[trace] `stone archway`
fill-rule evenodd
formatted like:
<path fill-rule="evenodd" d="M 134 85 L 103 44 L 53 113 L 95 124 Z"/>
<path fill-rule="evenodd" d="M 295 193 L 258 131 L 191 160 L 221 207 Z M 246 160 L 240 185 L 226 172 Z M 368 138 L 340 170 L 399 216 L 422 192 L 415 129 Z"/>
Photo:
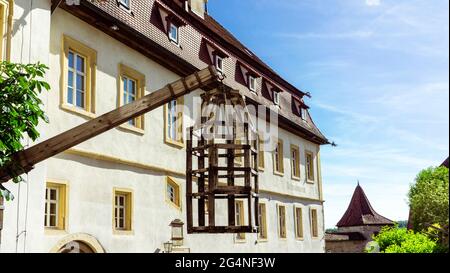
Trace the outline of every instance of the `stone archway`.
<path fill-rule="evenodd" d="M 104 249 L 96 238 L 88 234 L 82 233 L 75 233 L 77 234 L 72 234 L 65 237 L 58 242 L 50 251 L 52 253 L 105 253 Z"/>

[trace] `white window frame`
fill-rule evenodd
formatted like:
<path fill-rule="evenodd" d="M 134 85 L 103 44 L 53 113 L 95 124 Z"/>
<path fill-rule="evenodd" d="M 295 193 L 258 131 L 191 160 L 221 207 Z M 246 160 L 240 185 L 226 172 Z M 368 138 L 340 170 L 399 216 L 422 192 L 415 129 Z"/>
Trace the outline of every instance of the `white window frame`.
<path fill-rule="evenodd" d="M 126 194 L 116 193 L 115 198 L 115 229 L 118 230 L 126 230 L 127 228 L 127 211 L 126 213 L 127 207 L 127 196 Z M 120 219 L 123 218 L 123 226 L 120 226 Z M 123 217 L 120 217 L 120 210 L 123 210 Z M 123 198 L 123 205 L 120 205 L 120 199 Z"/>
<path fill-rule="evenodd" d="M 307 109 L 302 107 L 301 110 L 301 116 L 302 120 L 306 121 L 307 115 Z"/>
<path fill-rule="evenodd" d="M 59 192 L 59 188 L 55 187 L 47 187 L 46 190 L 46 204 L 45 225 L 46 228 L 58 228 L 59 214 L 59 201 L 60 196 Z M 51 204 L 55 204 L 55 215 L 54 213 L 55 219 L 55 224 L 54 226 L 50 225 L 50 219 L 52 215 L 50 211 Z M 56 193 L 55 200 L 52 200 L 50 196 L 52 195 L 50 193 L 53 189 Z"/>
<path fill-rule="evenodd" d="M 73 56 L 73 63 L 74 67 L 71 69 L 69 59 L 67 63 L 68 71 L 72 73 L 72 81 L 73 85 L 71 87 L 69 84 L 69 75 L 67 75 L 67 91 L 66 89 L 67 95 L 67 104 L 81 109 L 87 109 L 86 103 L 87 91 L 87 85 L 86 87 L 87 81 L 87 76 L 86 71 L 87 67 L 86 63 L 88 58 L 74 51 L 69 49 L 69 55 L 72 54 Z M 77 105 L 77 96 L 78 90 L 80 90 L 83 95 L 83 102 L 82 100 L 83 105 L 81 106 Z M 84 67 L 83 68 L 84 72 L 78 71 L 77 62 L 78 57 L 82 58 Z M 77 77 L 78 75 L 82 77 L 83 81 L 83 89 L 79 89 L 79 87 L 77 83 Z M 69 88 L 73 89 L 72 90 L 72 103 L 69 102 Z"/>
<path fill-rule="evenodd" d="M 217 70 L 222 73 L 224 72 L 224 68 L 223 67 L 224 63 L 222 62 L 224 62 L 224 58 L 220 57 L 222 56 L 216 55 L 215 58 L 215 65 Z M 221 65 L 219 65 L 219 60 L 220 62 Z"/>
<path fill-rule="evenodd" d="M 131 6 L 131 0 L 118 0 L 119 5 L 128 10 L 130 10 Z"/>
<path fill-rule="evenodd" d="M 178 142 L 180 139 L 178 128 L 180 120 L 178 120 L 178 110 L 177 112 L 178 106 L 178 102 L 177 100 L 173 100 L 167 104 L 167 133 L 168 139 L 169 139 L 173 141 Z"/>
<path fill-rule="evenodd" d="M 135 101 L 139 98 L 138 95 L 138 81 L 126 75 L 122 75 L 121 78 L 122 78 L 122 82 L 121 82 L 123 90 L 123 95 L 122 93 L 123 99 L 123 105 L 125 105 L 131 103 Z M 137 121 L 136 119 L 132 119 L 128 121 L 129 124 L 133 126 L 137 126 Z M 134 91 L 134 95 L 129 88 L 129 82 L 133 82 Z M 133 99 L 131 102 L 130 100 L 129 102 L 130 94 Z M 126 81 L 126 85 L 124 85 L 125 80 Z"/>
<path fill-rule="evenodd" d="M 171 41 L 177 45 L 179 44 L 179 27 L 173 23 L 171 21 L 169 24 L 169 29 L 168 34 L 170 41 Z M 176 33 L 176 37 L 173 37 L 173 33 L 172 30 L 174 29 L 176 30 L 175 35 Z"/>
<path fill-rule="evenodd" d="M 278 91 L 274 90 L 273 91 L 273 101 L 275 105 L 279 106 L 280 104 L 280 93 Z"/>
<path fill-rule="evenodd" d="M 248 81 L 249 88 L 251 91 L 256 92 L 256 78 L 254 76 L 250 75 L 249 74 L 248 79 L 249 83 Z"/>

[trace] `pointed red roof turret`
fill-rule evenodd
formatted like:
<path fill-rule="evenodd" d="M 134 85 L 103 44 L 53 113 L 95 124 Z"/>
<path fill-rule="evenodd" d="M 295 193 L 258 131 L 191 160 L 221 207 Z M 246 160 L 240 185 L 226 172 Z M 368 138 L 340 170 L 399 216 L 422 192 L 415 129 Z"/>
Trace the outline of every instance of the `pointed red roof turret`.
<path fill-rule="evenodd" d="M 372 207 L 369 201 L 358 181 L 358 185 L 356 188 L 348 208 L 341 220 L 338 222 L 337 227 L 363 226 L 366 225 L 393 225 L 394 222 L 378 214 Z"/>

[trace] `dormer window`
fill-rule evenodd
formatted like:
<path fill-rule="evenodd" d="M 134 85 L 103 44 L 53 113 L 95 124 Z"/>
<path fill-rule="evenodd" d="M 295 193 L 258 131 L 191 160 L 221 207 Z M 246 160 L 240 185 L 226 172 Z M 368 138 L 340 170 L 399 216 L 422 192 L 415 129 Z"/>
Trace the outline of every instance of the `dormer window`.
<path fill-rule="evenodd" d="M 280 104 L 280 94 L 277 90 L 273 90 L 273 101 L 275 105 L 279 106 Z"/>
<path fill-rule="evenodd" d="M 173 23 L 170 23 L 169 27 L 169 31 L 168 36 L 169 34 L 169 39 L 173 42 L 178 45 L 179 43 L 179 30 L 178 26 Z"/>
<path fill-rule="evenodd" d="M 118 0 L 118 4 L 122 7 L 128 10 L 130 10 L 130 1 L 132 0 Z"/>
<path fill-rule="evenodd" d="M 217 70 L 222 73 L 224 72 L 223 62 L 223 58 L 221 56 L 217 55 L 215 57 L 215 65 Z"/>
<path fill-rule="evenodd" d="M 256 79 L 253 75 L 249 75 L 248 78 L 248 87 L 251 91 L 256 92 Z"/>

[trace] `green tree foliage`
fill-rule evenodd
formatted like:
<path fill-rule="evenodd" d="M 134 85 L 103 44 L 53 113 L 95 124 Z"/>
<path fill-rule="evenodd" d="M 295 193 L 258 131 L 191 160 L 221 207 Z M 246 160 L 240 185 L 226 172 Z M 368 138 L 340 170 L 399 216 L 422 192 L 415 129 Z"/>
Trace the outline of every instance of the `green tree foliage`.
<path fill-rule="evenodd" d="M 414 229 L 416 231 L 422 231 L 428 229 L 428 227 L 434 224 L 437 224 L 442 227 L 448 226 L 449 220 L 449 170 L 444 167 L 440 167 L 436 168 L 429 168 L 419 173 L 414 184 L 412 184 L 408 195 Z"/>
<path fill-rule="evenodd" d="M 414 231 L 403 228 L 393 227 L 384 227 L 379 234 L 373 237 L 374 241 L 378 243 L 381 253 L 432 253 L 440 251 L 436 240 L 430 239 L 427 235 L 420 233 L 415 233 Z"/>
<path fill-rule="evenodd" d="M 23 149 L 22 141 L 23 141 L 25 134 L 33 141 L 39 137 L 39 133 L 36 129 L 40 120 L 49 121 L 42 109 L 41 110 L 42 102 L 38 96 L 44 90 L 50 90 L 49 84 L 41 80 L 44 77 L 45 71 L 49 68 L 44 65 L 39 63 L 35 64 L 18 64 L 7 62 L 0 62 L 0 168 L 10 163 L 12 154 Z M 0 183 L 0 195 L 3 195 L 8 201 L 12 196 Z M 22 181 L 22 177 L 16 177 L 12 180 L 17 183 Z"/>

